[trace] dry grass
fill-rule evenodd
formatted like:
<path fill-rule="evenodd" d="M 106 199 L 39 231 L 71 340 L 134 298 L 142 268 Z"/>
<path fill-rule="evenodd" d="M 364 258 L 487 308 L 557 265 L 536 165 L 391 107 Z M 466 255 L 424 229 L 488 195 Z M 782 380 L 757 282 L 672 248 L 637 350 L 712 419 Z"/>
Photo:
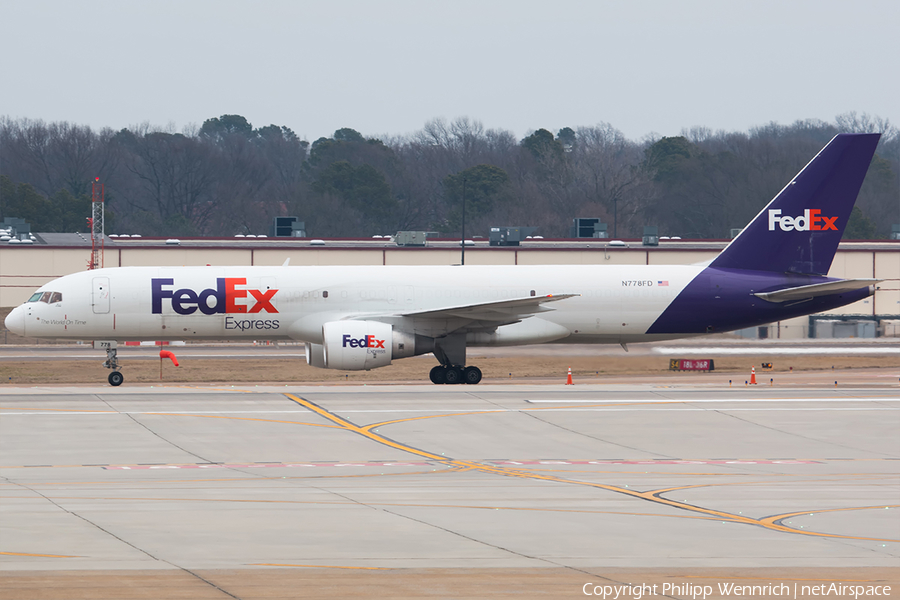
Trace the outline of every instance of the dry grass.
<path fill-rule="evenodd" d="M 162 381 L 170 383 L 218 383 L 227 384 L 257 382 L 278 383 L 314 382 L 319 383 L 418 382 L 427 381 L 429 370 L 436 364 L 432 357 L 407 358 L 382 369 L 350 372 L 311 368 L 302 359 L 276 358 L 244 359 L 195 359 L 186 356 L 179 358 L 181 366 L 176 368 L 167 360 L 163 362 L 161 380 L 159 360 L 124 360 L 123 373 L 128 383 L 150 383 Z M 543 378 L 559 378 L 563 383 L 568 367 L 572 368 L 574 376 L 582 380 L 611 375 L 634 375 L 637 382 L 641 376 L 667 375 L 675 380 L 688 374 L 668 372 L 668 358 L 640 356 L 630 357 L 481 357 L 472 352 L 468 361 L 481 367 L 486 380 L 517 380 Z M 75 360 L 0 361 L 0 384 L 77 384 L 105 382 L 109 371 L 102 366 L 102 358 L 95 361 Z M 748 376 L 751 364 L 758 366 L 763 362 L 775 362 L 773 371 L 757 371 L 761 380 L 769 373 L 786 373 L 791 366 L 797 371 L 874 368 L 897 368 L 896 357 L 837 357 L 799 356 L 777 362 L 766 356 L 715 358 L 716 370 L 704 376 L 729 375 Z"/>

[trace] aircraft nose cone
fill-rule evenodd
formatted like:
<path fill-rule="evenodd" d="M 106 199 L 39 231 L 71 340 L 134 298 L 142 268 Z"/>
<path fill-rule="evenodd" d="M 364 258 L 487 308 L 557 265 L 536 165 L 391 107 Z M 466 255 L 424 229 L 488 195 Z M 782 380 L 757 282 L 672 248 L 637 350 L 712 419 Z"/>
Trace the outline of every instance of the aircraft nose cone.
<path fill-rule="evenodd" d="M 7 316 L 4 323 L 6 328 L 10 331 L 16 334 L 25 337 L 25 319 L 24 310 L 20 307 L 15 307 Z"/>

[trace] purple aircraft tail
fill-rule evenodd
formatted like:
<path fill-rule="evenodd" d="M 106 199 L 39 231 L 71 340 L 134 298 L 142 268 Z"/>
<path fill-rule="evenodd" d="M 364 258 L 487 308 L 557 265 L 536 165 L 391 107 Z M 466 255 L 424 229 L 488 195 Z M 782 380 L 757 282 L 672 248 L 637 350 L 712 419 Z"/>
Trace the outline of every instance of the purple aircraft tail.
<path fill-rule="evenodd" d="M 781 191 L 722 252 L 709 266 L 717 268 L 817 275 L 826 275 L 831 265 L 833 258 L 878 142 L 881 134 L 838 134 Z"/>

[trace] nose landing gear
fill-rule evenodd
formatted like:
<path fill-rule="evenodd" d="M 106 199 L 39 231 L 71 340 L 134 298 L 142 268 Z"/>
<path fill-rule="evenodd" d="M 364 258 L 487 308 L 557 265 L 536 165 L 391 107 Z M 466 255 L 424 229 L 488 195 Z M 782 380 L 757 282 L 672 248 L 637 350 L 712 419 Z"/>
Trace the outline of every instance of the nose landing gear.
<path fill-rule="evenodd" d="M 107 355 L 107 360 L 103 362 L 103 366 L 112 370 L 108 377 L 109 384 L 113 386 L 118 386 L 122 384 L 124 380 L 124 376 L 120 371 L 120 366 L 117 359 L 117 342 L 113 341 L 102 341 L 95 342 L 95 346 L 106 349 Z"/>

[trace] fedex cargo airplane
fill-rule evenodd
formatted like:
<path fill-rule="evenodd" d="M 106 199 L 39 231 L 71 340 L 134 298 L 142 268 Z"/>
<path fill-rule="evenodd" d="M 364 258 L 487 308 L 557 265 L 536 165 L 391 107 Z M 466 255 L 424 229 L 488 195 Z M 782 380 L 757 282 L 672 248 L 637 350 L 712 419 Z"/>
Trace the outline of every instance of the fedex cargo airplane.
<path fill-rule="evenodd" d="M 880 134 L 839 134 L 813 158 L 712 262 L 694 265 L 417 266 L 125 267 L 87 271 L 64 276 L 44 285 L 6 317 L 6 328 L 25 337 L 91 339 L 107 350 L 108 382 L 116 387 L 124 381 L 116 353 L 118 340 L 295 340 L 305 342 L 307 363 L 315 367 L 344 370 L 367 370 L 385 366 L 399 359 L 432 352 L 439 363 L 429 374 L 433 384 L 478 383 L 483 375 L 477 366 L 466 364 L 468 346 L 505 346 L 544 343 L 619 343 L 665 340 L 740 329 L 837 308 L 874 294 L 876 279 L 843 280 L 826 277 L 877 144 Z"/>

